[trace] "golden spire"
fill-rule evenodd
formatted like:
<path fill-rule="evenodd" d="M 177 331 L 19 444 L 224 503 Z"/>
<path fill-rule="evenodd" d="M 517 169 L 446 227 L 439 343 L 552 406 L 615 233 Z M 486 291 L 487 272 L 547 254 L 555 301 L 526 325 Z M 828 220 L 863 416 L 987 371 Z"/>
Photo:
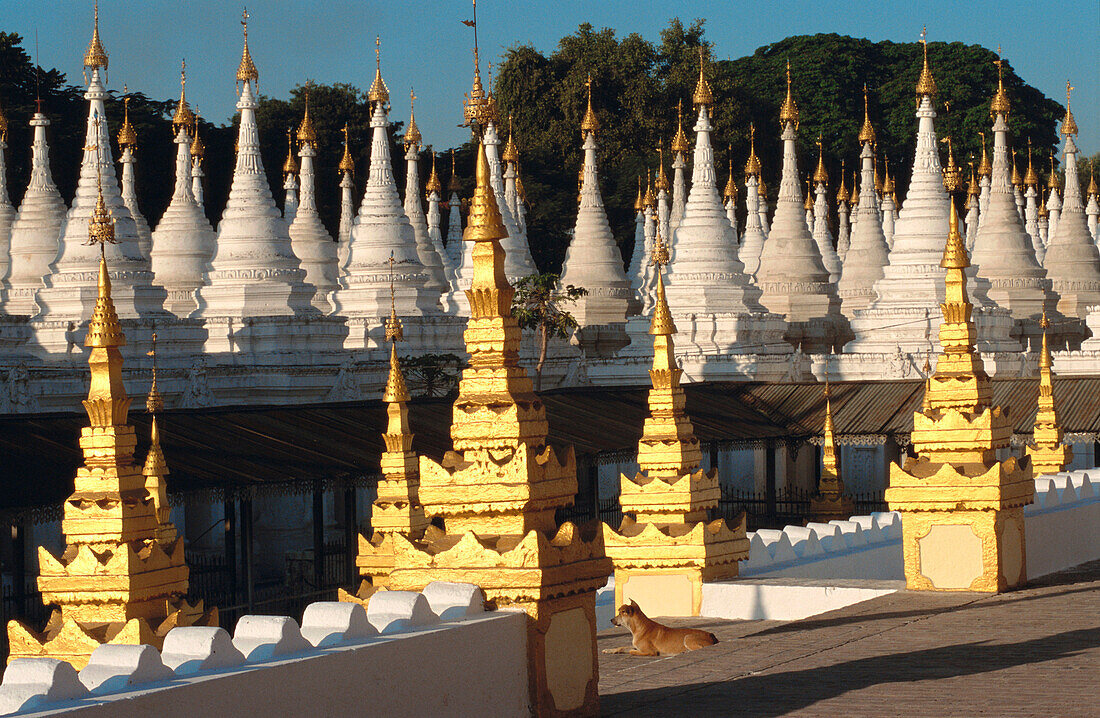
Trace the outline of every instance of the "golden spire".
<path fill-rule="evenodd" d="M 389 103 L 389 93 L 388 88 L 382 77 L 380 66 L 380 37 L 376 37 L 375 49 L 376 57 L 376 74 L 368 92 L 368 98 L 371 103 L 379 102 L 385 105 Z"/>
<path fill-rule="evenodd" d="M 450 153 L 451 157 L 452 169 L 448 189 L 451 193 L 456 193 L 461 189 L 456 172 L 455 157 L 454 149 L 452 148 Z"/>
<path fill-rule="evenodd" d="M 761 173 L 759 177 L 758 188 L 758 196 L 763 200 L 767 200 L 767 190 L 765 182 Z"/>
<path fill-rule="evenodd" d="M 659 192 L 663 190 L 667 192 L 669 189 L 669 183 L 665 172 L 663 160 L 663 138 L 659 138 L 658 149 L 659 156 L 658 169 L 655 189 Z"/>
<path fill-rule="evenodd" d="M 430 174 L 425 186 L 425 190 L 427 194 L 434 192 L 440 195 L 442 194 L 442 185 L 436 169 L 436 156 L 434 152 L 431 152 L 432 166 Z"/>
<path fill-rule="evenodd" d="M 859 184 L 856 171 L 853 170 L 852 174 L 853 182 L 853 188 L 851 194 L 850 203 L 853 207 L 859 204 Z"/>
<path fill-rule="evenodd" d="M 1061 128 L 1061 134 L 1066 137 L 1078 134 L 1078 127 L 1073 116 L 1070 105 L 1071 90 L 1075 89 L 1067 79 L 1066 84 L 1066 111 Z"/>
<path fill-rule="evenodd" d="M 994 117 L 999 114 L 1004 116 L 1007 119 L 1010 109 L 1010 103 L 1004 88 L 1003 81 L 1003 61 L 1000 54 L 1000 47 L 998 47 L 998 58 L 993 63 L 997 65 L 998 71 L 998 88 L 991 102 L 990 109 L 990 116 Z"/>
<path fill-rule="evenodd" d="M 708 107 L 714 104 L 714 98 L 709 85 L 704 75 L 705 59 L 705 53 L 704 48 L 701 44 L 698 49 L 699 57 L 699 75 L 696 87 L 693 96 L 693 104 L 697 107 Z"/>
<path fill-rule="evenodd" d="M 844 484 L 841 476 L 840 455 L 836 446 L 834 422 L 831 406 L 831 395 L 826 364 L 825 388 L 823 392 L 826 404 L 822 441 L 821 475 L 815 496 L 811 498 L 810 513 L 814 520 L 821 521 L 851 516 L 855 509 L 854 499 L 844 495 Z"/>
<path fill-rule="evenodd" d="M 287 134 L 288 149 L 287 156 L 282 169 L 284 175 L 295 174 L 299 171 L 298 163 L 294 151 L 294 142 L 292 130 L 288 129 Z"/>
<path fill-rule="evenodd" d="M 968 195 L 975 197 L 980 196 L 980 188 L 977 177 L 975 173 L 975 168 L 972 160 L 968 162 L 970 170 L 970 180 L 968 188 Z"/>
<path fill-rule="evenodd" d="M 582 139 L 586 139 L 587 133 L 596 133 L 599 128 L 599 123 L 592 105 L 592 78 L 590 73 L 585 83 L 587 91 L 587 108 L 580 126 Z"/>
<path fill-rule="evenodd" d="M 733 175 L 732 143 L 728 147 L 728 164 L 729 172 L 727 182 L 723 191 L 723 199 L 728 202 L 728 201 L 736 198 L 737 192 L 737 187 Z"/>
<path fill-rule="evenodd" d="M 467 226 L 463 233 L 463 240 L 481 243 L 496 242 L 499 247 L 499 240 L 508 236 L 503 224 L 503 219 L 498 207 L 493 189 L 489 184 L 489 169 L 483 143 L 479 143 L 476 170 L 476 187 L 469 206 Z"/>
<path fill-rule="evenodd" d="M 521 203 L 526 203 L 526 198 L 525 189 L 520 172 L 519 165 L 517 162 L 516 167 L 515 188 L 516 196 Z"/>
<path fill-rule="evenodd" d="M 136 147 L 137 141 L 136 133 L 129 120 L 129 104 L 130 98 L 127 94 L 124 98 L 124 121 L 119 131 L 117 138 L 120 148 L 124 149 L 128 147 L 132 149 Z"/>
<path fill-rule="evenodd" d="M 643 197 L 643 203 L 644 207 L 653 208 L 656 206 L 656 200 L 654 192 L 652 175 L 647 168 L 647 186 L 646 191 Z"/>
<path fill-rule="evenodd" d="M 175 114 L 172 119 L 173 129 L 177 131 L 181 128 L 186 128 L 191 126 L 195 121 L 195 117 L 188 104 L 185 96 L 186 76 L 186 63 L 184 59 L 181 63 L 181 91 Z"/>
<path fill-rule="evenodd" d="M 160 443 L 160 435 L 156 413 L 164 409 L 164 401 L 158 389 L 157 380 L 156 344 L 157 336 L 155 330 L 152 334 L 152 349 L 146 354 L 152 358 L 153 368 L 151 385 L 146 402 L 146 408 L 150 415 L 150 445 L 142 471 L 145 481 L 145 488 L 152 501 L 157 521 L 156 538 L 163 544 L 170 544 L 175 540 L 177 533 L 170 517 L 171 510 L 167 497 L 166 479 L 169 471 Z"/>
<path fill-rule="evenodd" d="M 991 177 L 992 173 L 992 166 L 987 153 L 985 132 L 979 131 L 978 133 L 980 137 L 982 150 L 981 159 L 978 169 L 979 176 L 984 177 Z"/>
<path fill-rule="evenodd" d="M 635 200 L 633 206 L 634 212 L 641 212 L 644 208 L 643 194 L 641 184 L 641 174 L 637 178 L 637 191 Z"/>
<path fill-rule="evenodd" d="M 248 23 L 249 15 L 246 8 L 242 14 L 243 38 L 244 38 L 242 56 L 237 72 L 236 78 L 238 82 L 245 82 L 252 81 L 258 85 L 258 71 L 251 57 L 248 44 Z"/>
<path fill-rule="evenodd" d="M 652 260 L 657 267 L 657 298 L 651 323 L 649 334 L 656 336 L 671 337 L 677 331 L 668 306 L 663 281 L 663 269 L 669 261 L 669 254 L 668 249 L 661 236 L 659 222 L 658 224 L 654 245 Z"/>
<path fill-rule="evenodd" d="M 1047 185 L 1049 190 L 1061 190 L 1061 181 L 1055 170 L 1055 160 L 1054 153 L 1052 150 L 1049 155 L 1050 167 L 1050 172 Z"/>
<path fill-rule="evenodd" d="M 341 131 L 344 138 L 344 151 L 341 159 L 338 165 L 338 171 L 347 173 L 350 175 L 354 175 L 354 162 L 349 150 L 349 132 L 348 125 L 346 122 Z"/>
<path fill-rule="evenodd" d="M 1100 195 L 1100 189 L 1097 184 L 1094 171 L 1095 167 L 1095 163 L 1090 165 L 1090 181 L 1086 192 L 1086 196 Z"/>
<path fill-rule="evenodd" d="M 201 118 L 196 114 L 193 126 L 193 138 L 191 144 L 190 152 L 192 157 L 200 159 L 204 157 L 205 150 L 205 146 L 199 134 L 199 130 Z"/>
<path fill-rule="evenodd" d="M 1028 186 L 1033 186 L 1037 187 L 1039 183 L 1039 177 L 1033 165 L 1032 148 L 1032 144 L 1029 136 L 1028 141 L 1028 167 L 1024 177 L 1024 184 Z"/>
<path fill-rule="evenodd" d="M 920 43 L 922 44 L 923 62 L 922 69 L 916 87 L 916 91 L 918 106 L 921 97 L 928 96 L 930 99 L 937 94 L 936 84 L 931 72 L 928 59 L 926 33 L 926 28 L 922 28 Z"/>
<path fill-rule="evenodd" d="M 500 158 L 507 163 L 516 163 L 519 159 L 518 148 L 514 140 L 513 117 L 511 113 L 509 115 L 509 135 Z"/>
<path fill-rule="evenodd" d="M 463 100 L 465 123 L 470 126 L 476 124 L 483 127 L 491 120 L 491 110 L 490 99 L 485 92 L 480 75 L 479 62 L 479 52 L 475 45 L 474 52 L 474 77 L 471 90 Z"/>
<path fill-rule="evenodd" d="M 746 181 L 749 176 L 755 176 L 760 177 L 761 173 L 761 163 L 755 153 L 755 130 L 754 125 L 750 123 L 750 153 L 745 165 L 744 172 L 746 176 Z"/>
<path fill-rule="evenodd" d="M 1011 154 L 1011 182 L 1014 187 L 1019 188 L 1023 188 L 1023 182 L 1017 166 L 1017 152 L 1014 148 Z"/>
<path fill-rule="evenodd" d="M 305 109 L 303 119 L 297 131 L 297 139 L 302 143 L 309 142 L 311 146 L 315 146 L 317 141 L 317 137 L 310 114 L 310 96 L 311 82 L 307 81 L 305 88 Z"/>
<path fill-rule="evenodd" d="M 850 198 L 845 182 L 845 163 L 842 158 L 842 166 L 840 176 L 841 177 L 840 184 L 837 190 L 837 201 L 838 205 L 848 202 Z"/>
<path fill-rule="evenodd" d="M 869 118 L 869 106 L 868 91 L 866 82 L 863 87 L 864 107 L 864 120 L 858 136 L 859 143 L 875 143 L 875 132 L 873 127 Z"/>
<path fill-rule="evenodd" d="M 106 70 L 108 66 L 108 56 L 101 42 L 99 34 L 99 27 L 98 0 L 96 0 L 94 8 L 94 16 L 93 35 L 83 59 L 83 66 L 88 69 L 93 69 L 100 68 Z"/>
<path fill-rule="evenodd" d="M 814 209 L 814 200 L 812 178 L 807 175 L 806 182 L 807 188 L 804 200 L 804 210 L 811 211 Z"/>
<path fill-rule="evenodd" d="M 1043 193 L 1040 190 L 1039 194 L 1040 198 L 1040 204 L 1037 213 L 1038 219 L 1044 219 L 1049 217 L 1049 211 L 1046 205 L 1046 199 Z"/>
<path fill-rule="evenodd" d="M 387 261 L 389 266 L 390 280 L 391 308 L 390 314 L 385 323 L 385 340 L 395 343 L 403 340 L 403 326 L 396 313 L 395 302 L 395 291 L 393 273 L 394 265 L 396 261 L 392 250 L 391 255 Z M 393 399 L 386 399 L 386 401 L 393 401 Z"/>
<path fill-rule="evenodd" d="M 878 170 L 877 145 L 875 148 L 875 153 L 873 157 L 873 186 L 876 194 L 881 196 L 883 191 L 883 185 Z"/>
<path fill-rule="evenodd" d="M 1047 330 L 1050 325 L 1044 310 L 1040 324 L 1043 332 L 1039 365 L 1040 379 L 1033 438 L 1034 447 L 1029 447 L 1028 452 L 1031 456 L 1035 476 L 1062 472 L 1072 460 L 1072 450 L 1063 443 L 1064 435 L 1059 423 L 1053 393 L 1053 383 L 1052 362 L 1048 344 Z"/>
<path fill-rule="evenodd" d="M 828 175 L 824 164 L 823 153 L 823 135 L 819 134 L 816 143 L 819 152 L 819 156 L 817 166 L 813 176 L 813 182 L 827 186 L 828 180 Z"/>
<path fill-rule="evenodd" d="M 690 143 L 683 129 L 682 99 L 680 99 L 677 106 L 678 122 L 678 129 L 670 145 L 670 150 L 675 154 L 685 154 L 691 150 Z"/>
<path fill-rule="evenodd" d="M 884 155 L 884 177 L 882 191 L 884 195 L 888 194 L 892 195 L 895 190 L 895 184 L 889 172 L 888 161 L 888 157 Z"/>
<path fill-rule="evenodd" d="M 957 191 L 961 186 L 961 171 L 956 162 L 953 153 L 953 148 L 950 135 L 940 140 L 947 144 L 948 150 L 948 159 L 947 164 L 943 167 L 942 172 L 944 186 L 947 192 L 951 193 Z"/>
<path fill-rule="evenodd" d="M 799 112 L 797 104 L 793 98 L 790 63 L 788 58 L 786 69 L 786 77 L 787 89 L 786 96 L 780 108 L 779 115 L 779 119 L 781 128 L 785 128 L 788 124 L 792 124 L 796 130 L 799 124 Z"/>
<path fill-rule="evenodd" d="M 404 134 L 403 143 L 406 149 L 415 145 L 418 149 L 421 144 L 423 137 L 416 123 L 414 108 L 416 96 L 413 89 L 410 87 L 410 118 L 409 123 Z"/>

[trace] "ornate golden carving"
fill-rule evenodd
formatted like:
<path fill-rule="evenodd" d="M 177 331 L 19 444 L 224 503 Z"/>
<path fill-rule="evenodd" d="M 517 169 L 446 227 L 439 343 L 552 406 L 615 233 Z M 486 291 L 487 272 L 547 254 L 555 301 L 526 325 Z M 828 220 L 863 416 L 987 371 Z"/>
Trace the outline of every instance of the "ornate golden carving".
<path fill-rule="evenodd" d="M 864 120 L 858 136 L 859 143 L 869 143 L 874 144 L 876 140 L 874 128 L 869 118 L 869 103 L 868 90 L 866 82 L 863 87 L 864 109 Z"/>
<path fill-rule="evenodd" d="M 926 28 L 922 28 L 920 39 L 922 47 L 923 60 L 922 69 L 915 88 L 916 92 L 918 105 L 922 96 L 926 96 L 930 98 L 934 97 L 937 93 L 937 87 L 930 69 L 928 59 L 926 33 Z"/>
<path fill-rule="evenodd" d="M 368 92 L 368 98 L 371 103 L 379 102 L 385 105 L 389 103 L 389 90 L 382 76 L 380 68 L 380 37 L 376 37 L 375 47 L 376 59 L 376 73 Z"/>
<path fill-rule="evenodd" d="M 238 82 L 246 82 L 251 81 L 258 84 L 258 71 L 251 57 L 248 45 L 248 20 L 250 16 L 245 9 L 242 14 L 243 38 L 243 44 L 242 57 L 237 72 L 236 78 Z"/>
<path fill-rule="evenodd" d="M 797 130 L 800 118 L 800 113 L 792 93 L 792 85 L 790 63 L 788 58 L 786 69 L 786 77 L 787 89 L 786 96 L 780 108 L 779 114 L 780 126 L 784 129 L 789 123 Z"/>
<path fill-rule="evenodd" d="M 760 176 L 761 172 L 761 164 L 759 159 L 755 153 L 755 130 L 754 125 L 750 123 L 750 153 L 745 165 L 744 172 L 747 180 L 749 176 Z"/>
<path fill-rule="evenodd" d="M 84 56 L 83 62 L 83 66 L 88 69 L 100 68 L 106 70 L 108 66 L 108 56 L 101 42 L 99 34 L 99 27 L 98 0 L 95 3 L 94 15 L 93 36 Z"/>
<path fill-rule="evenodd" d="M 173 128 L 177 131 L 181 128 L 189 128 L 194 124 L 196 119 L 194 114 L 190 108 L 186 99 L 185 89 L 186 87 L 186 63 L 185 60 L 181 62 L 181 89 L 180 98 L 177 104 L 177 108 L 172 120 Z"/>
<path fill-rule="evenodd" d="M 120 148 L 124 149 L 128 147 L 132 148 L 136 147 L 137 141 L 136 133 L 132 125 L 129 120 L 129 113 L 128 108 L 130 99 L 128 95 L 124 97 L 124 121 L 117 136 L 117 140 Z"/>
<path fill-rule="evenodd" d="M 338 166 L 338 171 L 354 174 L 354 161 L 350 153 L 348 136 L 349 132 L 347 122 L 341 130 L 344 138 L 344 151 Z"/>
<path fill-rule="evenodd" d="M 590 73 L 585 83 L 587 92 L 587 108 L 580 126 L 581 130 L 582 140 L 586 137 L 588 133 L 596 133 L 599 129 L 599 122 L 592 105 L 592 78 Z"/>
<path fill-rule="evenodd" d="M 316 145 L 317 137 L 310 114 L 310 97 L 311 83 L 307 82 L 305 89 L 305 109 L 303 119 L 297 131 L 297 138 L 300 143 L 308 142 L 312 145 Z"/>

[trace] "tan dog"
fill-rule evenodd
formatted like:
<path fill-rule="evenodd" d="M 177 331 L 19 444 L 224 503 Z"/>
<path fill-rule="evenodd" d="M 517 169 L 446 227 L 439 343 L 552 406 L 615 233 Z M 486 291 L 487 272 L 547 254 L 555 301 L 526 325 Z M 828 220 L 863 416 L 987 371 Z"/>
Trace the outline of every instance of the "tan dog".
<path fill-rule="evenodd" d="M 699 629 L 683 628 L 674 628 L 662 625 L 648 618 L 633 600 L 628 604 L 623 604 L 612 621 L 612 625 L 628 627 L 632 635 L 632 648 L 625 647 L 603 650 L 604 654 L 619 654 L 626 653 L 639 656 L 668 656 L 716 644 L 718 640 L 714 634 Z"/>

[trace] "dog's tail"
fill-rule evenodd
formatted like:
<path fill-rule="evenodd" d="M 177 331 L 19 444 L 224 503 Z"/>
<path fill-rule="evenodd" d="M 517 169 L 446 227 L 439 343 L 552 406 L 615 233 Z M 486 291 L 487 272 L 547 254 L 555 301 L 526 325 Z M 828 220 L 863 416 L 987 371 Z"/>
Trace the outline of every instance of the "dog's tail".
<path fill-rule="evenodd" d="M 709 633 L 705 634 L 708 636 L 712 643 L 713 644 L 717 644 L 719 641 L 715 635 L 715 634 L 707 632 Z"/>

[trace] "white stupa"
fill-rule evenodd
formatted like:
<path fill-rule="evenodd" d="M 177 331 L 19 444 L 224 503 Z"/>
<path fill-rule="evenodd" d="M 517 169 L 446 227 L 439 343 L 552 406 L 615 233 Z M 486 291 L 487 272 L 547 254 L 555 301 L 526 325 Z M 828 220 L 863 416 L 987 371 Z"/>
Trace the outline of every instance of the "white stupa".
<path fill-rule="evenodd" d="M 1052 228 L 1044 262 L 1053 290 L 1059 297 L 1057 307 L 1060 312 L 1070 318 L 1077 317 L 1085 319 L 1088 306 L 1100 304 L 1100 255 L 1089 231 L 1079 181 L 1077 165 L 1077 149 L 1074 139 L 1078 129 L 1069 104 L 1070 87 L 1067 81 L 1067 98 L 1066 113 L 1060 132 L 1064 136 L 1065 186 L 1060 218 L 1055 229 Z M 1057 196 L 1052 188 L 1051 197 Z"/>
<path fill-rule="evenodd" d="M 292 248 L 287 224 L 275 205 L 262 163 L 256 119 L 258 72 L 249 51 L 245 24 L 242 57 L 236 76 L 240 91 L 237 107 L 240 112 L 236 162 L 228 201 L 218 226 L 215 249 L 206 283 L 199 291 L 199 313 L 204 319 L 219 318 L 239 319 L 258 317 L 315 316 L 318 312 L 310 305 L 314 289 L 304 283 L 304 273 Z"/>
<path fill-rule="evenodd" d="M 988 297 L 996 304 L 1010 312 L 1024 334 L 1038 340 L 1042 333 L 1039 323 L 1045 309 L 1051 312 L 1054 307 L 1048 300 L 1050 285 L 1043 267 L 1038 263 L 1033 245 L 1017 212 L 1008 151 L 1008 117 L 1010 105 L 1003 83 L 1003 77 L 999 76 L 997 91 L 991 102 L 990 113 L 993 118 L 994 145 L 989 183 L 981 185 L 988 198 L 981 211 L 976 238 L 971 253 L 969 274 L 989 282 Z M 983 167 L 986 161 L 983 136 Z M 1002 64 L 998 59 L 999 73 L 1003 73 Z"/>
<path fill-rule="evenodd" d="M 656 230 L 661 235 L 671 256 L 672 248 L 668 246 L 673 236 L 670 223 L 671 212 L 670 197 L 670 184 L 664 170 L 663 147 L 659 143 L 659 161 L 655 184 L 656 196 L 655 216 L 657 224 Z"/>
<path fill-rule="evenodd" d="M 979 188 L 979 214 L 978 227 L 983 223 L 988 210 L 991 192 L 992 174 L 992 166 L 988 156 L 986 144 L 986 132 L 979 132 L 981 143 L 982 151 L 980 163 L 978 168 Z"/>
<path fill-rule="evenodd" d="M 1048 193 L 1046 204 L 1049 216 L 1047 245 L 1056 234 L 1063 207 L 1063 199 L 1060 195 L 1061 189 L 1061 183 L 1055 168 L 1055 160 L 1053 150 L 1050 155 L 1050 172 L 1048 176 Z"/>
<path fill-rule="evenodd" d="M 445 248 L 453 268 L 453 274 L 457 278 L 458 269 L 462 262 L 463 257 L 462 224 L 462 202 L 458 194 L 461 188 L 456 174 L 454 152 L 452 148 L 451 153 L 451 174 L 448 187 L 449 197 L 447 202 L 448 216 L 448 223 Z"/>
<path fill-rule="evenodd" d="M 842 159 L 841 174 L 841 180 L 836 195 L 838 222 L 837 249 L 838 258 L 842 264 L 850 247 L 851 237 L 850 207 L 849 202 L 850 196 L 845 181 L 845 165 Z"/>
<path fill-rule="evenodd" d="M 350 153 L 348 135 L 348 124 L 341 129 L 344 137 L 344 151 L 337 168 L 341 177 L 339 185 L 341 193 L 341 210 L 338 228 L 337 245 L 338 272 L 345 266 L 355 217 L 354 196 L 354 162 Z"/>
<path fill-rule="evenodd" d="M 134 220 L 138 238 L 138 244 L 142 257 L 148 260 L 152 243 L 151 234 L 147 221 L 139 210 L 136 188 L 135 170 L 136 158 L 137 136 L 129 120 L 128 112 L 129 98 L 127 95 L 124 99 L 124 122 L 119 131 L 117 138 L 121 153 L 119 162 L 122 166 L 121 179 L 121 195 L 123 202 Z"/>
<path fill-rule="evenodd" d="M 367 95 L 373 109 L 370 172 L 356 222 L 352 229 L 348 255 L 340 276 L 340 290 L 335 294 L 336 313 L 346 316 L 383 318 L 389 314 L 391 299 L 391 276 L 397 315 L 414 316 L 440 312 L 440 291 L 428 289 L 431 275 L 420 259 L 414 230 L 398 195 L 394 178 L 387 130 L 389 123 L 387 116 L 389 93 L 382 76 L 376 46 L 376 75 Z"/>
<path fill-rule="evenodd" d="M 201 138 L 199 130 L 201 119 L 196 112 L 194 130 L 191 140 L 191 163 L 192 193 L 195 202 L 205 214 L 203 180 L 205 174 L 203 166 L 205 151 L 205 145 Z"/>
<path fill-rule="evenodd" d="M 449 284 L 446 279 L 441 258 L 437 252 L 428 233 L 427 219 L 421 201 L 421 190 L 419 176 L 419 158 L 422 140 L 422 135 L 416 123 L 413 104 L 416 96 L 410 90 L 410 119 L 403 138 L 405 148 L 406 174 L 406 182 L 403 206 L 414 231 L 417 253 L 428 274 L 427 290 L 437 292 L 441 295 L 449 290 Z"/>
<path fill-rule="evenodd" d="M 760 264 L 760 257 L 766 237 L 761 220 L 761 214 L 759 210 L 760 199 L 758 184 L 760 180 L 761 164 L 755 153 L 754 137 L 755 133 L 754 126 L 750 124 L 750 153 L 745 165 L 746 209 L 745 231 L 741 238 L 738 256 L 746 274 L 755 277 Z"/>
<path fill-rule="evenodd" d="M 838 337 L 839 299 L 817 246 L 804 221 L 801 185 L 798 175 L 795 141 L 799 115 L 791 90 L 790 67 L 787 63 L 787 95 L 780 109 L 780 124 L 782 128 L 783 160 L 779 192 L 771 226 L 761 254 L 760 265 L 756 273 L 756 280 L 762 292 L 761 302 L 769 311 L 783 315 L 791 326 L 787 339 L 807 353 L 827 351 L 836 344 Z"/>
<path fill-rule="evenodd" d="M 1098 220 L 1100 220 L 1100 189 L 1097 184 L 1095 176 L 1095 170 L 1090 167 L 1090 181 L 1087 192 L 1088 200 L 1085 211 L 1087 218 L 1087 224 L 1094 241 L 1100 243 L 1100 232 L 1098 232 Z"/>
<path fill-rule="evenodd" d="M 635 228 L 631 258 L 626 272 L 632 291 L 636 294 L 641 285 L 644 270 L 645 238 L 645 225 L 646 221 L 645 202 L 641 186 L 641 178 L 639 175 L 637 192 L 633 207 L 635 215 Z M 632 313 L 637 313 L 636 307 Z"/>
<path fill-rule="evenodd" d="M 1028 142 L 1028 167 L 1023 180 L 1025 187 L 1024 193 L 1025 197 L 1024 220 L 1025 231 L 1028 233 L 1034 253 L 1039 264 L 1042 265 L 1045 255 L 1045 245 L 1039 231 L 1039 209 L 1038 202 L 1041 195 L 1041 189 L 1039 185 L 1039 178 L 1032 161 L 1031 142 L 1029 137 Z"/>
<path fill-rule="evenodd" d="M 858 204 L 855 213 L 858 218 L 851 233 L 850 245 L 843 264 L 843 271 L 837 287 L 843 313 L 850 318 L 858 311 L 868 308 L 875 298 L 874 284 L 882 278 L 884 268 L 888 262 L 889 249 L 882 229 L 874 181 L 874 156 L 875 132 L 869 118 L 867 90 L 864 86 L 865 116 L 858 138 L 861 145 L 861 181 Z"/>
<path fill-rule="evenodd" d="M 42 323 L 36 330 L 38 344 L 47 352 L 64 352 L 72 338 L 65 337 L 69 323 L 85 324 L 92 315 L 98 296 L 98 271 L 101 249 L 88 244 L 88 226 L 101 189 L 106 208 L 114 223 L 115 242 L 104 247 L 112 285 L 112 295 L 119 318 L 152 320 L 165 317 L 163 310 L 164 291 L 152 284 L 153 276 L 147 260 L 140 251 L 136 225 L 121 196 L 115 172 L 104 102 L 109 96 L 102 81 L 109 61 L 99 38 L 97 9 L 92 40 L 82 62 L 90 78 L 85 97 L 89 104 L 83 159 L 76 191 L 59 242 L 58 253 L 44 287 L 37 292 L 36 301 L 42 311 L 35 320 Z M 135 332 L 132 341 L 139 341 L 139 335 Z"/>
<path fill-rule="evenodd" d="M 588 96 L 587 110 L 581 122 L 584 156 L 581 198 L 573 234 L 563 261 L 560 283 L 564 286 L 572 285 L 588 289 L 588 294 L 578 299 L 571 311 L 581 329 L 579 336 L 582 347 L 596 349 L 598 333 L 587 328 L 625 323 L 630 296 L 630 283 L 624 271 L 622 257 L 611 230 L 600 191 L 596 153 L 597 149 L 596 134 L 599 124 L 591 103 L 591 77 L 587 80 Z M 624 344 L 626 339 L 624 331 L 622 338 Z"/>
<path fill-rule="evenodd" d="M 964 245 L 968 253 L 972 252 L 977 239 L 978 229 L 980 225 L 980 199 L 981 189 L 971 160 L 969 164 L 971 172 L 971 179 L 967 191 L 967 197 L 965 206 L 966 212 L 964 220 Z"/>
<path fill-rule="evenodd" d="M 297 175 L 299 171 L 299 165 L 294 150 L 294 139 L 292 130 L 287 130 L 287 155 L 282 169 L 284 180 L 283 184 L 284 198 L 283 218 L 288 226 L 293 222 L 299 203 L 299 185 Z"/>
<path fill-rule="evenodd" d="M 668 234 L 663 236 L 674 238 L 676 229 L 682 220 L 686 208 L 687 189 L 685 180 L 686 156 L 691 150 L 690 144 L 683 129 L 682 112 L 682 99 L 678 105 L 678 129 L 670 147 L 673 154 L 672 168 L 673 172 L 673 179 L 671 191 L 671 203 L 668 224 Z M 673 252 L 675 239 L 673 239 Z"/>
<path fill-rule="evenodd" d="M 11 262 L 3 282 L 0 309 L 6 314 L 33 316 L 38 314 L 40 308 L 35 301 L 36 292 L 45 286 L 45 279 L 51 272 L 50 265 L 57 256 L 59 235 L 66 215 L 66 207 L 52 178 L 49 161 L 49 151 L 45 130 L 51 121 L 39 110 L 28 123 L 34 128 L 30 181 L 11 227 L 10 240 Z"/>
<path fill-rule="evenodd" d="M 882 203 L 882 227 L 888 248 L 892 248 L 897 216 L 897 205 L 895 195 L 895 183 L 889 172 L 889 166 L 888 157 L 884 161 L 884 173 Z"/>
<path fill-rule="evenodd" d="M 429 239 L 436 254 L 441 261 L 444 278 L 446 285 L 445 290 L 449 291 L 454 279 L 455 267 L 444 245 L 442 226 L 442 185 L 437 172 L 435 152 L 432 152 L 432 167 L 428 179 L 425 184 L 425 191 L 428 207 L 426 218 Z"/>
<path fill-rule="evenodd" d="M 317 309 L 326 314 L 332 311 L 330 296 L 338 287 L 337 245 L 322 223 L 317 207 L 316 198 L 314 159 L 316 152 L 317 137 L 310 114 L 309 88 L 307 84 L 303 119 L 297 130 L 300 164 L 300 190 L 299 203 L 289 228 L 292 248 L 305 274 L 305 282 L 316 290 L 311 301 Z"/>
<path fill-rule="evenodd" d="M 193 196 L 192 165 L 192 139 L 188 132 L 195 125 L 196 119 L 186 100 L 185 89 L 185 74 L 181 70 L 181 95 L 173 120 L 177 148 L 174 193 L 153 234 L 150 260 L 156 283 L 164 287 L 167 292 L 165 308 L 182 319 L 191 316 L 198 308 L 196 291 L 202 286 L 214 249 L 214 230 Z"/>
<path fill-rule="evenodd" d="M 835 283 L 840 279 L 842 266 L 840 260 L 833 243 L 833 237 L 828 225 L 828 210 L 827 189 L 828 177 L 823 158 L 823 138 L 819 136 L 817 144 L 819 154 L 818 163 L 813 176 L 813 181 L 815 185 L 814 194 L 814 206 L 812 234 L 823 260 L 823 264 L 829 273 L 830 281 Z"/>
<path fill-rule="evenodd" d="M 8 194 L 6 157 L 8 121 L 0 107 L 0 280 L 6 277 L 10 269 L 10 249 L 11 229 L 15 218 L 16 212 Z M 0 292 L 4 285 L 0 282 Z"/>
<path fill-rule="evenodd" d="M 844 348 L 845 353 L 877 354 L 886 357 L 909 354 L 915 356 L 937 349 L 938 329 L 942 319 L 939 304 L 943 300 L 945 270 L 939 267 L 948 233 L 949 200 L 944 184 L 934 125 L 935 111 L 932 104 L 937 89 L 927 60 L 927 46 L 922 39 L 923 65 L 916 87 L 918 128 L 911 180 L 895 225 L 894 242 L 882 278 L 875 283 L 875 299 L 869 308 L 856 313 L 850 322 L 854 337 Z M 1009 337 L 1013 322 L 1007 311 L 989 306 L 988 298 L 981 296 L 980 288 L 973 286 L 971 294 L 978 334 L 978 345 L 982 352 L 999 351 L 1018 352 L 1021 346 Z"/>
<path fill-rule="evenodd" d="M 738 220 L 736 214 L 736 205 L 738 190 L 733 175 L 732 152 L 732 144 L 729 148 L 730 156 L 728 163 L 728 178 L 722 194 L 722 200 L 726 211 L 726 215 L 732 229 L 735 243 L 738 242 L 739 234 Z"/>

